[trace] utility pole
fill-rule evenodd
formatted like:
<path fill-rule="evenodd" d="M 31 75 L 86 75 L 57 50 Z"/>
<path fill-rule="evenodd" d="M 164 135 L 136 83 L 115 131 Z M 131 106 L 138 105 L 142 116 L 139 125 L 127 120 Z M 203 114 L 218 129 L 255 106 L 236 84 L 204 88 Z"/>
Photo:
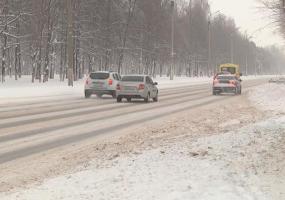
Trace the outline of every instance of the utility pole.
<path fill-rule="evenodd" d="M 73 78 L 74 80 L 73 73 L 73 48 L 74 50 L 73 45 L 73 22 L 72 5 L 72 0 L 66 0 L 67 16 L 68 17 L 67 20 L 68 24 L 67 31 L 67 53 L 68 65 L 67 74 L 68 82 L 68 86 L 73 86 Z"/>
<path fill-rule="evenodd" d="M 248 55 L 246 53 L 246 59 L 245 72 L 246 77 L 248 73 Z M 247 53 L 249 52 L 248 50 Z"/>
<path fill-rule="evenodd" d="M 171 22 L 171 61 L 170 76 L 170 80 L 173 80 L 174 78 L 174 14 L 175 4 L 174 0 L 171 0 L 171 19 L 172 17 Z"/>
<path fill-rule="evenodd" d="M 143 48 L 140 48 L 140 65 L 139 74 L 140 74 L 143 67 Z"/>
<path fill-rule="evenodd" d="M 230 38 L 231 42 L 230 40 L 231 48 L 231 63 L 234 63 L 234 53 L 233 40 L 233 33 L 231 33 Z"/>
<path fill-rule="evenodd" d="M 208 74 L 209 76 L 209 72 L 211 68 L 211 14 L 209 15 L 208 24 Z"/>

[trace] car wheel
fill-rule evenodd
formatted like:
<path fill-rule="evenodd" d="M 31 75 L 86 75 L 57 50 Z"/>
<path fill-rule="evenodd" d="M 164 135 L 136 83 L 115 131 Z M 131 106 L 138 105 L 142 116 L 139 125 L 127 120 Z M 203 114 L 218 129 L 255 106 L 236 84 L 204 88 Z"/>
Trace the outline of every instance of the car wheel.
<path fill-rule="evenodd" d="M 150 95 L 149 92 L 146 98 L 144 98 L 144 102 L 147 103 L 149 102 Z"/>
<path fill-rule="evenodd" d="M 158 94 L 157 92 L 156 97 L 153 98 L 154 103 L 155 102 L 158 102 Z"/>
<path fill-rule="evenodd" d="M 116 94 L 115 90 L 112 94 L 112 97 L 115 98 L 116 98 Z"/>
<path fill-rule="evenodd" d="M 91 92 L 85 91 L 85 98 L 90 98 L 91 94 L 89 93 Z"/>
<path fill-rule="evenodd" d="M 95 95 L 99 98 L 102 98 L 103 95 L 101 94 L 97 94 Z"/>
<path fill-rule="evenodd" d="M 126 101 L 131 102 L 131 98 L 130 97 L 126 99 L 128 100 Z"/>
<path fill-rule="evenodd" d="M 119 102 L 117 103 L 122 102 L 122 97 L 117 97 L 117 102 Z"/>

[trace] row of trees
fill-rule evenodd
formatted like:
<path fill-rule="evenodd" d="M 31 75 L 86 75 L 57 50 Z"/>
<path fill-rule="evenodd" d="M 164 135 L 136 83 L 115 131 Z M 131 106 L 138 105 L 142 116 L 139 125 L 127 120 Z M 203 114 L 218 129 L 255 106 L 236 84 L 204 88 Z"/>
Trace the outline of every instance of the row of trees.
<path fill-rule="evenodd" d="M 1 81 L 4 82 L 7 76 L 14 77 L 17 81 L 23 74 L 32 76 L 32 81 L 38 80 L 44 82 L 58 74 L 62 82 L 67 76 L 67 69 L 70 65 L 73 80 L 81 79 L 86 73 L 96 70 L 115 70 L 121 73 L 141 73 L 155 75 L 170 74 L 172 62 L 174 62 L 175 75 L 197 76 L 204 75 L 211 75 L 219 64 L 227 62 L 233 62 L 241 65 L 245 74 L 264 73 L 275 73 L 279 65 L 284 64 L 284 57 L 277 48 L 259 48 L 237 29 L 233 20 L 221 14 L 211 15 L 211 10 L 207 0 L 190 0 L 177 2 L 173 11 L 171 5 L 171 0 L 41 0 L 0 0 L 0 35 Z M 171 26 L 172 12 L 174 16 L 174 40 L 173 44 L 174 54 L 173 61 L 171 57 Z"/>

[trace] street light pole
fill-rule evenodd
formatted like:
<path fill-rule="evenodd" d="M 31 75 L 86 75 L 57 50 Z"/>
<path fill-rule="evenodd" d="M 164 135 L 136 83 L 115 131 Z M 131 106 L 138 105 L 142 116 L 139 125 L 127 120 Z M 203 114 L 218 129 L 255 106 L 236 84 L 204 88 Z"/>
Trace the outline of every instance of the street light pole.
<path fill-rule="evenodd" d="M 231 33 L 230 37 L 231 51 L 231 63 L 234 63 L 234 53 L 233 50 L 234 52 L 233 41 L 233 33 Z"/>
<path fill-rule="evenodd" d="M 67 10 L 68 19 L 67 38 L 67 49 L 68 67 L 67 71 L 68 81 L 68 86 L 73 86 L 73 25 L 72 8 L 72 1 L 70 0 L 66 0 L 66 4 Z"/>
<path fill-rule="evenodd" d="M 209 72 L 211 68 L 210 69 L 211 65 L 211 16 L 209 16 L 208 23 L 208 75 L 209 73 Z"/>
<path fill-rule="evenodd" d="M 139 74 L 140 74 L 143 67 L 143 62 L 142 64 L 143 58 L 143 48 L 141 48 L 140 51 L 140 65 Z"/>
<path fill-rule="evenodd" d="M 171 16 L 172 14 L 171 18 L 172 16 L 171 23 L 171 61 L 170 76 L 170 80 L 173 80 L 174 78 L 174 10 L 175 4 L 174 0 L 172 0 L 171 3 Z"/>
<path fill-rule="evenodd" d="M 208 20 L 208 74 L 210 70 L 213 70 L 213 72 L 216 70 L 211 68 L 212 62 L 212 38 L 211 23 L 212 17 L 214 17 L 218 14 L 220 14 L 220 11 L 216 11 L 216 12 L 212 14 L 213 13 L 209 13 Z"/>

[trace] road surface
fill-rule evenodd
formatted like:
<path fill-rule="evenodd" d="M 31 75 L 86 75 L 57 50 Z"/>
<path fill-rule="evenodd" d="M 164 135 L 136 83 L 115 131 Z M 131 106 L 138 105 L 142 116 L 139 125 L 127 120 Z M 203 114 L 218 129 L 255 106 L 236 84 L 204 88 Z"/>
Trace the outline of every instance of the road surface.
<path fill-rule="evenodd" d="M 29 162 L 35 162 L 42 157 L 48 157 L 49 154 L 56 154 L 58 150 L 66 153 L 75 145 L 94 140 L 98 137 L 104 135 L 120 133 L 124 130 L 129 129 L 137 129 L 151 121 L 167 117 L 170 115 L 202 107 L 222 101 L 226 104 L 229 99 L 238 98 L 237 96 L 229 95 L 213 96 L 211 93 L 211 86 L 206 84 L 164 89 L 159 90 L 159 103 L 152 102 L 147 104 L 141 101 L 117 103 L 114 99 L 106 97 L 102 99 L 95 98 L 86 99 L 67 95 L 52 97 L 40 97 L 39 101 L 27 98 L 22 101 L 7 103 L 0 103 L 0 170 L 11 170 L 12 165 L 14 168 L 13 174 L 21 173 L 21 164 L 29 165 Z M 266 82 L 266 80 L 249 80 L 243 82 L 243 91 Z M 11 189 L 7 183 L 4 179 L 0 186 L 0 191 L 5 191 Z M 43 162 L 50 166 L 49 160 Z"/>

